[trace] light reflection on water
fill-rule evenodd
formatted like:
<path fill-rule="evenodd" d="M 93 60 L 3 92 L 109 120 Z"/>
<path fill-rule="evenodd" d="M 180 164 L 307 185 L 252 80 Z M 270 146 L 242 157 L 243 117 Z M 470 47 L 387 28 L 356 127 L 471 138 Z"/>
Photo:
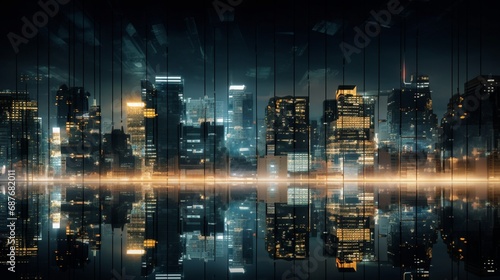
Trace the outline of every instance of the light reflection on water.
<path fill-rule="evenodd" d="M 289 183 L 241 184 L 86 184 L 18 184 L 16 199 L 16 277 L 41 276 L 45 279 L 326 279 L 341 277 L 345 279 L 450 279 L 466 277 L 473 279 L 497 275 L 500 250 L 498 208 L 500 188 L 497 184 L 479 183 L 470 184 L 416 183 L 387 184 L 346 182 L 322 184 Z M 0 184 L 0 228 L 3 264 L 8 260 L 8 206 L 6 184 Z M 7 274 L 8 265 L 2 265 L 2 275 Z"/>

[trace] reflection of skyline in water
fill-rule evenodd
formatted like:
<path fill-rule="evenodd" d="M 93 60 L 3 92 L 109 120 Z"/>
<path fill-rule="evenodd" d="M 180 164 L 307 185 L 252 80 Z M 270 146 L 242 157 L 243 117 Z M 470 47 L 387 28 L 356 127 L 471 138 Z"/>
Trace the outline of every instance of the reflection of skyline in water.
<path fill-rule="evenodd" d="M 61 185 L 37 183 L 26 189 L 26 185 L 18 183 L 16 242 L 17 276 L 48 279 L 162 279 L 328 279 L 332 277 L 345 277 L 349 279 L 412 278 L 450 279 L 466 277 L 470 279 L 498 275 L 500 244 L 495 237 L 499 235 L 498 202 L 499 185 L 491 184 L 419 184 L 411 183 L 379 184 L 347 182 L 335 184 L 270 183 L 266 184 L 179 184 L 175 185 L 155 184 L 75 184 Z M 7 217 L 5 183 L 0 188 L 0 208 L 1 260 L 6 261 Z"/>

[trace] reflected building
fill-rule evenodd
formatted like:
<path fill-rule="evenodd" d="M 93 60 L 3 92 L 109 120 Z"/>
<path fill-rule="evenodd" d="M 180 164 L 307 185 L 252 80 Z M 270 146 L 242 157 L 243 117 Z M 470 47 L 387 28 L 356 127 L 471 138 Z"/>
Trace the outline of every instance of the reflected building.
<path fill-rule="evenodd" d="M 266 247 L 270 257 L 274 259 L 287 259 L 291 260 L 300 259 L 306 259 L 309 255 L 309 209 L 308 205 L 289 205 L 285 203 L 267 203 L 266 212 L 266 222 L 267 226 L 266 237 Z"/>
<path fill-rule="evenodd" d="M 340 270 L 347 270 L 351 269 L 356 270 L 356 264 L 362 261 L 374 259 L 374 216 L 375 212 L 374 205 L 374 196 L 373 191 L 367 190 L 360 190 L 356 187 L 351 189 L 352 186 L 346 186 L 345 188 L 335 189 L 331 192 L 327 206 L 327 234 L 331 234 L 330 246 L 329 253 L 337 244 L 337 250 L 336 254 L 337 260 L 337 267 Z"/>
<path fill-rule="evenodd" d="M 398 211 L 391 214 L 389 218 L 389 233 L 387 237 L 388 247 L 388 257 L 390 262 L 396 267 L 403 267 L 406 269 L 413 269 L 415 272 L 416 279 L 426 279 L 430 277 L 430 268 L 432 257 L 432 249 L 437 240 L 437 217 L 432 213 L 421 207 L 413 206 L 406 206 L 402 205 L 403 208 Z"/>
<path fill-rule="evenodd" d="M 143 202 L 132 203 L 132 209 L 130 213 L 130 218 L 129 222 L 127 226 L 127 245 L 126 254 L 131 255 L 143 255 L 145 252 L 145 232 L 146 218 L 144 204 Z"/>
<path fill-rule="evenodd" d="M 142 264 L 141 275 L 145 276 L 150 274 L 154 271 L 156 276 L 162 275 L 162 277 L 175 277 L 175 279 L 182 279 L 183 275 L 181 234 L 181 226 L 178 189 L 174 188 L 154 188 L 149 190 L 145 194 L 145 209 L 146 213 L 145 236 L 145 254 L 142 258 Z M 169 280 L 174 278 L 165 278 Z"/>

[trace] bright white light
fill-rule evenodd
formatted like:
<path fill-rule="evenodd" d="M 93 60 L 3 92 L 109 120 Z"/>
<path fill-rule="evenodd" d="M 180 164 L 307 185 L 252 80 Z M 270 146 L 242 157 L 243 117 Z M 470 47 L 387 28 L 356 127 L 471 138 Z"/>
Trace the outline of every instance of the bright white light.
<path fill-rule="evenodd" d="M 230 267 L 229 269 L 230 273 L 245 273 L 245 269 L 243 268 L 232 268 Z"/>
<path fill-rule="evenodd" d="M 131 249 L 127 250 L 126 254 L 129 255 L 143 255 L 145 252 L 145 250 L 141 249 Z"/>
<path fill-rule="evenodd" d="M 246 86 L 244 85 L 231 85 L 229 88 L 229 90 L 245 90 Z"/>
<path fill-rule="evenodd" d="M 139 107 L 141 108 L 145 106 L 146 105 L 142 102 L 128 102 L 127 105 L 129 107 Z"/>

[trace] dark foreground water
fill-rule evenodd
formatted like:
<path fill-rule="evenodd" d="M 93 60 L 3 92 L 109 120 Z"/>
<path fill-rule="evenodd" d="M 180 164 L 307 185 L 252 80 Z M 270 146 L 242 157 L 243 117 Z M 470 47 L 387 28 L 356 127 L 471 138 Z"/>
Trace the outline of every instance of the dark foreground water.
<path fill-rule="evenodd" d="M 402 184 L 372 183 L 285 183 L 171 184 L 137 183 L 95 184 L 83 182 L 66 184 L 17 182 L 14 197 L 6 181 L 0 184 L 0 217 L 1 279 L 375 279 L 476 279 L 500 277 L 498 272 L 500 251 L 499 185 L 488 183 L 406 183 Z"/>

